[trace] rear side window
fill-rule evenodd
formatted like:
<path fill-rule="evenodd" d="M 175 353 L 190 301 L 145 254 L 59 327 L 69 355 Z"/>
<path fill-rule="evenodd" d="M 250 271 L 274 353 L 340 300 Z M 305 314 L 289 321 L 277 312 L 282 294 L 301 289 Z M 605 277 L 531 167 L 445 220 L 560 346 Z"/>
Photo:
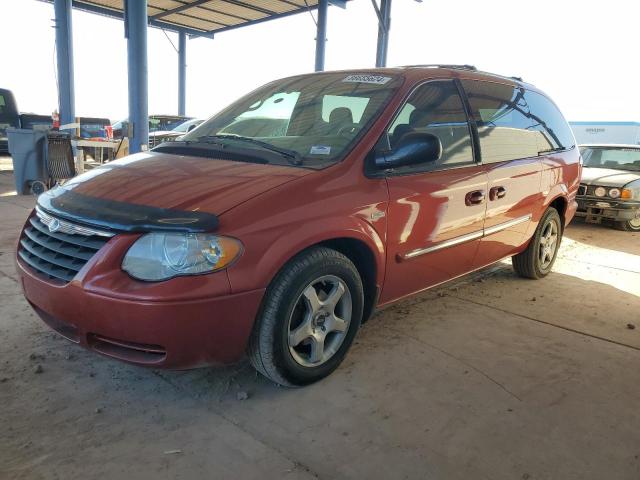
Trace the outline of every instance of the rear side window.
<path fill-rule="evenodd" d="M 538 156 L 539 149 L 536 130 L 525 98 L 525 88 L 491 82 L 468 80 L 463 80 L 463 85 L 469 99 L 472 116 L 477 126 L 483 163 L 493 163 Z"/>
<path fill-rule="evenodd" d="M 457 86 L 451 81 L 433 81 L 420 86 L 412 93 L 387 132 L 391 148 L 397 146 L 401 138 L 408 133 L 418 132 L 429 133 L 438 137 L 442 145 L 442 157 L 436 162 L 413 165 L 395 169 L 396 173 L 407 173 L 457 167 L 468 165 L 475 165 L 472 148 L 470 129 L 462 101 Z"/>
<path fill-rule="evenodd" d="M 575 142 L 573 134 L 565 119 L 555 104 L 542 94 L 527 90 L 525 92 L 525 98 L 530 110 L 534 130 L 538 133 L 538 148 L 541 153 L 557 150 L 569 149 L 575 147 Z"/>

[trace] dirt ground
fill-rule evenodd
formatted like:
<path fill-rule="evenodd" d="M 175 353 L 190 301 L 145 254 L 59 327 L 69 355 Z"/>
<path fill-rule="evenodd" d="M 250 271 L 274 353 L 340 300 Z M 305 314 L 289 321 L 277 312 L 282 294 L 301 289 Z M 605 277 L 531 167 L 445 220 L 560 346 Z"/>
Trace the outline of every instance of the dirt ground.
<path fill-rule="evenodd" d="M 506 262 L 378 312 L 362 329 L 346 361 L 331 377 L 315 385 L 295 390 L 279 388 L 254 373 L 247 362 L 225 368 L 177 372 L 147 370 L 116 362 L 82 350 L 57 336 L 34 316 L 21 294 L 13 264 L 15 238 L 35 199 L 15 196 L 10 171 L 0 172 L 0 376 L 0 479 L 385 479 L 478 479 L 639 480 L 640 471 L 640 235 L 576 222 L 569 227 L 553 274 L 541 281 L 518 280 Z"/>

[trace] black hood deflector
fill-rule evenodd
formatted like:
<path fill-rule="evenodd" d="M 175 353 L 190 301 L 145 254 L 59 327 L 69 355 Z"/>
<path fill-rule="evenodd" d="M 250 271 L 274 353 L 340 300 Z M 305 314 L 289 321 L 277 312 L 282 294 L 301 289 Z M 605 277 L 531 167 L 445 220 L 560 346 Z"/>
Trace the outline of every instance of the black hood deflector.
<path fill-rule="evenodd" d="M 128 203 L 94 197 L 78 193 L 63 187 L 57 187 L 42 194 L 38 199 L 38 206 L 54 216 L 80 224 L 124 232 L 148 232 L 155 231 L 188 232 L 196 233 L 213 231 L 219 226 L 218 216 L 210 213 L 194 211 L 183 211 Z"/>

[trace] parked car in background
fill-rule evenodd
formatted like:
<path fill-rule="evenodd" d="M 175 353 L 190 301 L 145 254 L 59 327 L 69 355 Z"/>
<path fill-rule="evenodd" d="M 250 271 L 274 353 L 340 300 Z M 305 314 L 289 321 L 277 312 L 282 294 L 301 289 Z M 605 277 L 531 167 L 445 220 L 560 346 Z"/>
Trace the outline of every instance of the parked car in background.
<path fill-rule="evenodd" d="M 634 145 L 619 145 L 599 144 L 580 146 L 584 164 L 580 188 L 578 195 L 578 208 L 577 215 L 583 217 L 590 223 L 600 223 L 604 220 L 610 222 L 618 229 L 629 231 L 640 231 L 640 146 Z"/>
<path fill-rule="evenodd" d="M 246 351 L 255 369 L 274 381 L 288 386 L 309 384 L 330 374 L 344 359 L 362 322 L 377 308 L 511 256 L 516 274 L 537 280 L 552 270 L 565 225 L 574 217 L 581 168 L 574 136 L 556 105 L 541 90 L 518 80 L 460 67 L 433 66 L 319 73 L 297 76 L 269 83 L 237 101 L 180 139 L 90 171 L 41 195 L 20 236 L 17 263 L 24 294 L 39 316 L 52 328 L 76 343 L 110 357 L 156 368 L 183 368 L 238 361 Z M 251 118 L 282 120 L 287 127 L 259 137 L 228 134 L 230 126 Z"/>
<path fill-rule="evenodd" d="M 158 131 L 150 132 L 149 137 L 149 148 L 153 148 L 163 142 L 171 141 L 189 132 L 205 121 L 201 119 L 192 119 L 184 122 L 175 127 L 174 129 L 166 131 Z"/>
<path fill-rule="evenodd" d="M 6 132 L 7 128 L 19 128 L 20 124 L 19 115 L 15 99 L 11 91 L 6 89 L 0 89 L 0 153 L 8 153 L 8 141 Z"/>
<path fill-rule="evenodd" d="M 150 133 L 158 131 L 169 131 L 188 120 L 192 120 L 192 117 L 188 117 L 175 115 L 149 115 L 149 131 Z M 113 139 L 119 139 L 127 135 L 122 131 L 127 128 L 128 121 L 125 119 L 112 124 Z"/>

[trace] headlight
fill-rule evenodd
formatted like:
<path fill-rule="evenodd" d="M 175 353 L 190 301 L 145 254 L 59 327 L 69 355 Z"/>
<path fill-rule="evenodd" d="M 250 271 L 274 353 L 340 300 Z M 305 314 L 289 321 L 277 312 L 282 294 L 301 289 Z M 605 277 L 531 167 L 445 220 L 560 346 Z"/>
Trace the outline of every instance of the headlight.
<path fill-rule="evenodd" d="M 602 197 L 604 197 L 605 196 L 607 192 L 605 188 L 603 187 L 597 187 L 594 191 L 595 196 Z"/>
<path fill-rule="evenodd" d="M 139 238 L 129 249 L 124 258 L 122 265 L 123 270 L 136 279 L 151 281 L 158 281 L 165 280 L 178 276 L 203 274 L 213 272 L 225 268 L 242 254 L 242 245 L 238 240 L 228 237 L 198 233 L 149 233 Z"/>
<path fill-rule="evenodd" d="M 616 188 L 613 188 L 609 190 L 609 196 L 614 199 L 620 197 L 621 193 L 620 189 Z"/>

